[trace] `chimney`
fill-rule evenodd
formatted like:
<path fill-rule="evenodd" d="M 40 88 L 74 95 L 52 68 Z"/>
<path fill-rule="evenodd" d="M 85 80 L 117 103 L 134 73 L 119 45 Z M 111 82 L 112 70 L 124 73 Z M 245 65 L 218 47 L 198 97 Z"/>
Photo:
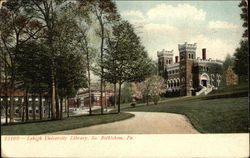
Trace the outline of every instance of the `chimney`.
<path fill-rule="evenodd" d="M 203 48 L 202 51 L 202 60 L 206 60 L 206 48 Z"/>
<path fill-rule="evenodd" d="M 178 63 L 178 56 L 175 56 L 175 63 Z"/>

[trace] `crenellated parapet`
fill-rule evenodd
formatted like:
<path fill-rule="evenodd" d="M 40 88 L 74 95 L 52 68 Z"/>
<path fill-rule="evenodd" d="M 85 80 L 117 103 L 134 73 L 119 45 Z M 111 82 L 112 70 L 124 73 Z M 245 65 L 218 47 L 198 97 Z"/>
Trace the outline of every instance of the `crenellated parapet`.
<path fill-rule="evenodd" d="M 223 62 L 219 60 L 212 60 L 211 58 L 204 60 L 198 57 L 195 61 L 195 62 L 199 64 L 204 63 L 204 64 L 208 63 L 212 63 L 216 64 L 223 65 Z"/>
<path fill-rule="evenodd" d="M 197 47 L 197 43 L 192 44 L 188 44 L 186 41 L 184 44 L 178 44 L 178 46 L 179 52 L 188 51 L 190 51 L 195 52 Z"/>
<path fill-rule="evenodd" d="M 173 50 L 169 51 L 164 49 L 160 51 L 157 51 L 157 54 L 158 58 L 161 57 L 173 57 Z"/>

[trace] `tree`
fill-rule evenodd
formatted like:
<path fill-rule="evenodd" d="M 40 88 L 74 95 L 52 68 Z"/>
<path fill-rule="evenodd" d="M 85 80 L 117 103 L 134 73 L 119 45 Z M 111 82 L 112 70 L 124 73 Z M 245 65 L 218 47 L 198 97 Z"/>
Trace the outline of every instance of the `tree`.
<path fill-rule="evenodd" d="M 223 63 L 222 79 L 222 85 L 226 85 L 227 79 L 227 73 L 228 69 L 233 67 L 235 58 L 229 54 L 228 53 Z"/>
<path fill-rule="evenodd" d="M 125 21 L 121 21 L 114 25 L 112 30 L 112 37 L 109 38 L 107 42 L 107 49 L 105 49 L 105 56 L 103 64 L 104 68 L 104 79 L 111 80 L 116 79 L 119 85 L 118 106 L 118 113 L 120 112 L 121 94 L 121 85 L 125 82 L 139 82 L 145 79 L 151 72 L 151 60 L 148 58 L 147 53 L 142 45 L 141 46 L 140 38 L 136 35 L 132 26 L 129 22 Z"/>
<path fill-rule="evenodd" d="M 43 94 L 48 92 L 49 82 L 50 78 L 49 77 L 47 65 L 49 64 L 47 60 L 47 55 L 45 51 L 44 46 L 40 44 L 35 41 L 30 41 L 26 43 L 21 45 L 17 54 L 16 53 L 15 61 L 17 64 L 17 69 L 16 67 L 17 72 L 18 88 L 24 90 L 25 92 L 25 102 L 24 102 L 26 109 L 26 120 L 28 120 L 29 119 L 28 114 L 28 93 L 32 93 L 34 97 L 39 95 L 39 103 L 40 119 L 42 119 L 42 110 L 43 112 L 42 105 L 42 96 Z M 34 106 L 33 104 L 33 112 L 35 111 Z M 33 113 L 33 117 L 35 116 Z"/>
<path fill-rule="evenodd" d="M 240 43 L 240 47 L 236 49 L 234 54 L 235 60 L 233 68 L 234 72 L 238 75 L 239 79 L 239 84 L 246 82 L 248 79 L 248 71 L 249 65 L 248 61 L 249 57 L 248 50 L 248 40 L 242 40 Z"/>
<path fill-rule="evenodd" d="M 248 51 L 248 1 L 246 0 L 242 0 L 239 5 L 242 11 L 241 18 L 243 21 L 243 28 L 246 28 L 243 34 L 243 39 L 244 40 L 240 41 L 240 46 L 236 49 L 234 54 L 235 60 L 233 68 L 233 70 L 238 76 L 239 85 L 240 84 L 246 82 L 248 77 L 248 70 L 249 66 L 248 59 L 249 56 Z"/>
<path fill-rule="evenodd" d="M 82 49 L 81 41 L 79 44 L 79 32 L 81 33 L 76 19 L 71 17 L 78 14 L 74 12 L 76 8 L 73 3 L 68 3 L 61 7 L 60 15 L 59 12 L 55 24 L 55 39 L 54 43 L 56 52 L 55 62 L 56 72 L 55 81 L 56 85 L 56 103 L 57 119 L 62 119 L 63 107 L 63 100 L 69 95 L 71 95 L 68 89 L 73 89 L 77 90 L 80 88 L 86 87 L 86 64 L 84 55 L 81 51 Z"/>
<path fill-rule="evenodd" d="M 46 45 L 48 49 L 49 55 L 48 59 L 50 62 L 49 67 L 50 65 L 50 70 L 51 84 L 50 82 L 51 90 L 51 101 L 52 119 L 56 119 L 57 118 L 56 113 L 56 92 L 55 77 L 56 73 L 55 60 L 56 52 L 54 44 L 55 38 L 55 24 L 57 16 L 56 10 L 60 9 L 59 8 L 58 6 L 62 3 L 63 3 L 64 0 L 32 0 L 30 1 L 22 1 L 24 2 L 25 10 L 26 12 L 31 14 L 37 18 L 44 26 L 43 35 L 42 34 L 44 44 Z M 54 8 L 58 7 L 57 8 L 57 9 Z"/>
<path fill-rule="evenodd" d="M 237 76 L 233 71 L 231 66 L 230 65 L 227 69 L 225 77 L 226 79 L 226 83 L 227 87 L 229 85 L 237 85 Z"/>
<path fill-rule="evenodd" d="M 246 29 L 245 30 L 242 36 L 242 37 L 247 39 L 248 37 L 248 0 L 241 0 L 240 4 L 239 5 L 240 9 L 241 7 L 242 13 L 240 14 L 242 21 L 243 19 L 243 22 L 242 27 Z"/>
<path fill-rule="evenodd" d="M 79 43 L 79 48 L 82 52 L 85 60 L 86 60 L 86 67 L 87 71 L 88 85 L 89 103 L 89 115 L 93 114 L 92 113 L 92 108 L 91 110 L 92 105 L 91 88 L 92 90 L 91 83 L 91 72 L 93 64 L 94 59 L 96 54 L 96 50 L 92 45 L 91 47 L 90 38 L 90 33 L 91 33 L 90 29 L 87 28 L 87 24 L 86 24 L 81 20 L 85 20 L 81 17 L 79 18 L 81 19 L 79 23 L 78 22 L 79 35 L 78 33 Z"/>
<path fill-rule="evenodd" d="M 15 90 L 16 86 L 16 73 L 17 75 L 16 69 L 17 65 L 15 62 L 15 57 L 18 52 L 21 45 L 32 39 L 36 38 L 37 34 L 42 28 L 41 23 L 31 15 L 23 11 L 23 2 L 18 0 L 8 0 L 2 4 L 0 11 L 0 26 L 1 38 L 0 43 L 2 51 L 0 57 L 5 62 L 6 66 L 6 70 L 10 72 L 8 74 L 9 80 L 9 84 L 8 86 L 10 90 L 10 122 L 14 122 L 14 102 L 12 94 Z M 6 108 L 7 111 L 7 105 Z"/>
<path fill-rule="evenodd" d="M 155 75 L 154 75 L 139 83 L 134 86 L 137 87 L 133 89 L 136 91 L 133 91 L 135 97 L 142 98 L 144 96 L 146 99 L 147 105 L 149 105 L 149 99 L 153 99 L 154 104 L 158 104 L 159 98 L 160 100 L 160 95 L 166 92 L 167 85 L 166 85 L 165 81 L 162 77 Z"/>
<path fill-rule="evenodd" d="M 112 0 L 78 0 L 79 4 L 83 11 L 88 12 L 92 12 L 99 24 L 99 28 L 100 29 L 96 30 L 96 34 L 100 37 L 101 40 L 100 45 L 100 60 L 99 64 L 100 68 L 100 72 L 98 73 L 100 77 L 100 88 L 101 94 L 100 98 L 101 102 L 101 114 L 103 114 L 103 101 L 102 103 L 103 97 L 103 90 L 104 82 L 103 78 L 104 72 L 103 64 L 104 56 L 104 47 L 107 31 L 107 25 L 118 19 L 119 19 L 119 17 L 117 13 L 117 9 L 115 3 L 114 4 Z"/>
<path fill-rule="evenodd" d="M 131 83 L 129 83 L 125 82 L 122 88 L 121 93 L 121 103 L 128 103 L 132 101 L 132 96 Z"/>

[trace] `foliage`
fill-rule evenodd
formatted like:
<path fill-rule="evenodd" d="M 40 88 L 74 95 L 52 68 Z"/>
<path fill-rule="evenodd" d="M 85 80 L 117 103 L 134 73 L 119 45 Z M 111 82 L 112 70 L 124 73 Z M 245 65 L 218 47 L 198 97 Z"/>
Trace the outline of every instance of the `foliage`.
<path fill-rule="evenodd" d="M 162 77 L 155 75 L 152 76 L 148 78 L 144 81 L 135 85 L 137 87 L 133 89 L 134 91 L 134 95 L 132 95 L 136 98 L 140 98 L 145 97 L 147 101 L 147 105 L 150 98 L 153 100 L 154 104 L 158 104 L 159 98 L 160 100 L 160 95 L 166 92 L 167 85 L 166 85 L 165 81 Z"/>
<path fill-rule="evenodd" d="M 45 59 L 47 59 L 46 50 L 43 46 L 33 41 L 31 41 L 21 45 L 18 52 L 15 57 L 15 61 L 18 65 L 16 69 L 17 71 L 17 76 L 19 83 L 19 88 L 20 88 L 24 89 L 29 87 L 30 91 L 30 92 L 39 94 L 37 93 L 47 92 L 49 83 L 50 80 L 48 71 L 49 71 L 48 67 L 46 66 L 50 63 Z"/>
<path fill-rule="evenodd" d="M 223 63 L 223 71 L 226 71 L 230 65 L 232 67 L 234 63 L 235 58 L 229 54 L 228 53 Z"/>
<path fill-rule="evenodd" d="M 240 43 L 240 47 L 239 47 L 236 49 L 234 54 L 235 60 L 233 68 L 234 72 L 239 76 L 239 80 L 240 84 L 242 82 L 246 82 L 248 77 L 249 64 L 248 61 L 249 57 L 248 50 L 248 40 L 242 40 Z"/>
<path fill-rule="evenodd" d="M 127 21 L 120 21 L 115 23 L 112 29 L 112 35 L 109 36 L 106 43 L 107 47 L 105 50 L 103 65 L 104 71 L 103 75 L 104 79 L 112 83 L 119 83 L 119 104 L 120 102 L 121 94 L 121 87 L 122 83 L 127 82 L 139 82 L 145 79 L 145 77 L 149 76 L 152 71 L 151 61 L 148 57 L 146 52 L 141 44 L 140 37 L 135 34 L 134 29 L 131 24 Z M 120 108 L 120 103 L 118 107 L 118 113 Z"/>
<path fill-rule="evenodd" d="M 228 53 L 223 63 L 222 71 L 223 69 L 222 74 L 222 81 L 221 86 L 225 86 L 226 84 L 226 76 L 228 69 L 233 67 L 234 62 L 235 58 L 229 54 Z"/>
<path fill-rule="evenodd" d="M 132 94 L 131 87 L 131 83 L 126 83 L 128 82 L 124 83 L 122 88 L 121 91 L 121 103 L 128 103 L 132 101 Z"/>
<path fill-rule="evenodd" d="M 245 30 L 242 36 L 244 38 L 248 38 L 248 0 L 241 0 L 240 4 L 239 5 L 240 9 L 241 7 L 242 13 L 240 15 L 242 20 L 244 21 L 242 25 L 243 28 L 245 28 Z"/>
<path fill-rule="evenodd" d="M 114 77 L 118 81 L 122 83 L 127 81 L 132 82 L 137 82 L 141 81 L 147 77 L 152 71 L 151 66 L 151 60 L 148 58 L 147 53 L 142 45 L 141 46 L 140 38 L 136 35 L 132 26 L 129 22 L 125 21 L 121 21 L 121 22 L 113 26 L 113 37 L 109 37 L 107 44 L 107 48 L 105 53 L 104 68 L 105 71 L 104 78 L 110 82 L 114 84 Z"/>

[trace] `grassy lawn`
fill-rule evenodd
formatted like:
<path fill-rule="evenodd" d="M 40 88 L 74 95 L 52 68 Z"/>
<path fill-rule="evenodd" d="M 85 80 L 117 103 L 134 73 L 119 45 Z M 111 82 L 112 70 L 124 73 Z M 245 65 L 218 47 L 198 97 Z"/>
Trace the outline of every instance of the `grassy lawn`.
<path fill-rule="evenodd" d="M 230 87 L 225 90 L 216 91 L 210 95 L 198 97 L 187 97 L 171 98 L 157 105 L 152 105 L 152 104 L 148 106 L 140 104 L 133 108 L 129 106 L 129 104 L 122 106 L 122 109 L 126 111 L 132 111 L 155 112 L 164 112 L 182 114 L 188 117 L 193 126 L 201 133 L 235 133 L 248 132 L 248 97 L 247 98 L 248 91 L 246 87 L 235 89 L 234 87 Z"/>
<path fill-rule="evenodd" d="M 122 120 L 127 119 L 134 116 L 133 114 L 125 113 L 121 113 L 119 114 L 100 115 L 86 116 L 77 116 L 68 118 L 63 120 L 51 121 L 45 121 L 32 123 L 28 123 L 12 125 L 3 125 L 1 128 L 1 134 L 4 135 L 31 135 L 42 134 L 59 131 L 67 130 L 85 127 L 93 125 L 108 123 Z"/>

